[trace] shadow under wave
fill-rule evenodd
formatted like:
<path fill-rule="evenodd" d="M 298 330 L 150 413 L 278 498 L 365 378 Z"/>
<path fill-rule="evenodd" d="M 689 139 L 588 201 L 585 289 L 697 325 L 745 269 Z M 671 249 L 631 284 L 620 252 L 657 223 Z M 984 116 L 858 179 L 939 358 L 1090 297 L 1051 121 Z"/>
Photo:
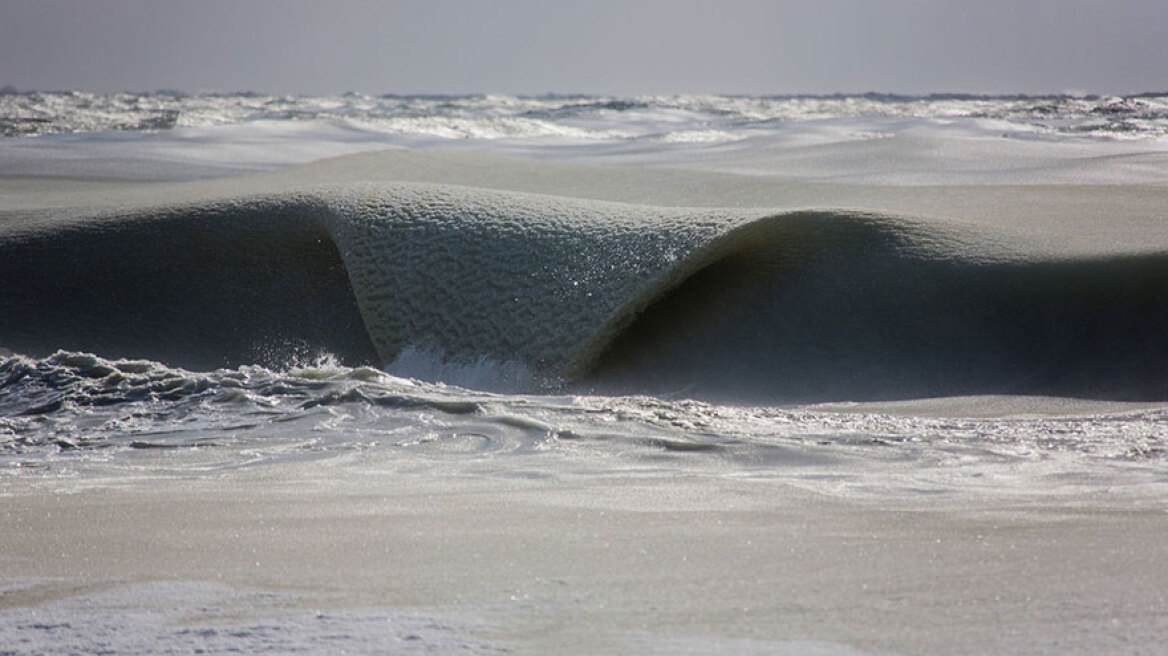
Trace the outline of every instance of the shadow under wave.
<path fill-rule="evenodd" d="M 875 217 L 869 219 L 813 212 L 785 215 L 709 262 L 643 310 L 608 346 L 579 387 L 607 394 L 636 393 L 750 404 L 882 401 L 973 395 L 1057 396 L 1114 401 L 1168 400 L 1168 254 L 1059 259 L 979 259 L 905 244 L 914 238 Z"/>
<path fill-rule="evenodd" d="M 278 368 L 327 353 L 348 366 L 378 363 L 378 354 L 369 340 L 341 258 L 333 241 L 314 218 L 312 205 L 292 202 L 250 208 L 229 203 L 94 218 L 42 228 L 0 240 L 0 346 L 33 357 L 45 357 L 59 350 L 92 352 L 107 358 L 148 359 L 196 371 L 255 364 Z M 274 230 L 270 218 L 274 215 L 281 219 Z"/>

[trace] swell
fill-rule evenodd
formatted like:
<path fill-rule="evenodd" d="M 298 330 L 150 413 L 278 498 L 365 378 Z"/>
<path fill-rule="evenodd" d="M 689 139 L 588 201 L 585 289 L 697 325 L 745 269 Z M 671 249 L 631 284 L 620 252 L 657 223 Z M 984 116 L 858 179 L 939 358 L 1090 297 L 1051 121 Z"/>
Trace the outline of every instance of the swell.
<path fill-rule="evenodd" d="M 146 358 L 192 369 L 295 362 L 328 353 L 344 364 L 389 364 L 405 353 L 431 352 L 451 363 L 522 363 L 550 383 L 585 391 L 668 394 L 753 403 L 891 399 L 966 394 L 1044 394 L 1120 400 L 1168 399 L 1168 255 L 1158 252 L 1105 257 L 1042 256 L 988 233 L 879 214 L 834 210 L 784 211 L 659 208 L 421 184 L 359 184 L 185 206 L 164 206 L 67 222 L 5 227 L 0 246 L 0 346 L 41 358 L 59 349 L 96 352 L 106 357 Z"/>

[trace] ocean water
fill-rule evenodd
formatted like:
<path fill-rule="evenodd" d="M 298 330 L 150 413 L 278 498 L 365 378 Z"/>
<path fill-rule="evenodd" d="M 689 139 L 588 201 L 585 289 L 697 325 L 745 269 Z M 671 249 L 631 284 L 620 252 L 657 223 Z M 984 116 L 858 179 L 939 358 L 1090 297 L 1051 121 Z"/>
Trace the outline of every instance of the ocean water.
<path fill-rule="evenodd" d="M 1046 502 L 1085 508 L 1096 501 L 1162 509 L 1168 484 L 1168 96 L 1096 97 L 845 96 L 805 97 L 384 96 L 279 97 L 256 94 L 21 92 L 0 92 L 0 437 L 0 480 L 8 494 L 46 486 L 77 492 L 250 472 L 278 479 L 317 466 L 459 480 L 542 480 L 600 490 L 610 477 L 779 482 L 815 495 L 879 507 Z M 357 651 L 383 646 L 367 622 L 395 623 L 409 648 L 495 650 L 488 642 L 465 643 L 461 624 L 376 609 L 339 615 L 331 625 L 271 600 L 272 627 L 175 633 L 153 615 L 154 595 L 210 604 L 248 594 L 177 582 L 96 595 L 87 612 L 61 601 L 43 611 L 108 623 L 106 647 L 139 654 L 169 643 L 251 651 L 306 648 L 334 638 Z M 859 654 L 849 647 L 803 643 L 684 643 L 649 641 L 646 651 Z M 0 635 L 52 653 L 52 639 L 28 610 L 0 610 Z M 106 608 L 127 605 L 142 612 L 122 621 Z M 76 631 L 74 648 L 94 648 L 93 635 Z M 178 604 L 175 617 L 203 611 Z"/>
<path fill-rule="evenodd" d="M 740 139 L 795 123 L 845 118 L 967 119 L 998 121 L 1008 130 L 1053 135 L 1143 139 L 1165 137 L 1168 117 L 1168 95 L 1152 92 L 1126 97 L 1072 96 L 978 96 L 946 94 L 919 97 L 872 93 L 861 95 L 752 97 L 692 95 L 619 97 L 557 95 L 528 97 L 498 95 L 452 96 L 373 96 L 357 93 L 322 97 L 229 93 L 188 94 L 180 92 L 99 94 L 73 91 L 27 92 L 0 89 L 0 125 L 5 137 L 118 130 L 157 131 L 271 121 L 276 122 L 333 121 L 409 139 L 485 139 L 547 137 L 592 141 L 633 140 L 704 143 Z"/>
<path fill-rule="evenodd" d="M 502 469 L 512 453 L 618 451 L 631 460 L 661 452 L 771 467 L 793 448 L 830 461 L 879 453 L 857 479 L 880 477 L 886 452 L 922 462 L 1066 459 L 1101 476 L 1136 468 L 1160 484 L 1168 418 L 1168 237 L 1160 192 L 1168 178 L 1168 98 L 1153 94 L 1131 97 L 585 97 L 276 97 L 253 94 L 0 93 L 0 170 L 9 176 L 3 211 L 4 318 L 0 320 L 0 452 L 6 477 L 134 462 L 141 452 L 161 449 L 225 466 L 375 447 L 402 454 L 490 454 Z"/>

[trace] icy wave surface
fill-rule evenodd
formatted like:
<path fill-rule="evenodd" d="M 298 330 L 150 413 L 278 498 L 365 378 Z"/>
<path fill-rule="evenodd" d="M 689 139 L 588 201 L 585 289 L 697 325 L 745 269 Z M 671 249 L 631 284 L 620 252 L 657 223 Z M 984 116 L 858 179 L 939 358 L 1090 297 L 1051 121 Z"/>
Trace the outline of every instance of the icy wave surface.
<path fill-rule="evenodd" d="M 17 282 L 0 290 L 7 311 L 0 318 L 0 343 L 18 352 L 44 356 L 60 348 L 168 362 L 197 369 L 280 362 L 329 354 L 341 361 L 416 370 L 418 353 L 428 354 L 439 377 L 485 364 L 540 389 L 565 385 L 622 393 L 675 394 L 752 403 L 880 400 L 991 393 L 1060 395 L 1113 400 L 1168 399 L 1168 255 L 1155 250 L 1092 256 L 1051 255 L 983 229 L 882 214 L 840 210 L 785 211 L 664 208 L 436 185 L 363 183 L 55 221 L 16 222 L 0 240 L 0 278 Z"/>

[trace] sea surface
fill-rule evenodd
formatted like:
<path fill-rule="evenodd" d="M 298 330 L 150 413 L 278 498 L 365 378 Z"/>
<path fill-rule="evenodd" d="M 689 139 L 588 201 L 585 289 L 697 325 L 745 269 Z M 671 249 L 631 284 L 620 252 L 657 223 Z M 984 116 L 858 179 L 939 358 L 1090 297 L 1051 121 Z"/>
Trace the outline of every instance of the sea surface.
<path fill-rule="evenodd" d="M 849 118 L 874 120 L 900 118 L 946 120 L 973 119 L 1000 122 L 1003 130 L 1049 135 L 1152 139 L 1168 136 L 1168 94 L 1150 93 L 1127 96 L 984 96 L 953 94 L 910 96 L 887 94 L 752 97 L 746 96 L 680 95 L 623 97 L 576 95 L 529 96 L 483 95 L 373 96 L 354 92 L 338 96 L 281 96 L 256 93 L 199 93 L 170 92 L 101 94 L 76 91 L 22 92 L 9 88 L 0 91 L 0 129 L 6 137 L 108 131 L 162 131 L 270 121 L 279 122 L 330 121 L 393 136 L 404 141 L 432 138 L 479 139 L 559 137 L 565 140 L 695 142 L 731 141 L 788 128 L 791 124 Z"/>
<path fill-rule="evenodd" d="M 419 96 L 36 92 L 2 91 L 0 95 L 0 511 L 7 576 L 0 584 L 0 653 L 492 652 L 732 654 L 986 653 L 1158 653 L 1165 634 L 1158 531 L 1168 499 L 1168 95 L 1096 96 Z"/>
<path fill-rule="evenodd" d="M 685 465 L 732 474 L 805 477 L 809 486 L 860 495 L 910 488 L 946 494 L 1117 489 L 1156 496 L 1168 482 L 1168 207 L 1168 96 L 780 96 L 275 96 L 253 93 L 154 93 L 0 92 L 0 172 L 7 180 L 0 206 L 4 317 L 0 325 L 0 477 L 74 476 L 86 472 L 253 467 L 374 450 L 408 461 L 453 458 L 499 474 L 554 453 L 552 467 L 668 470 Z"/>

